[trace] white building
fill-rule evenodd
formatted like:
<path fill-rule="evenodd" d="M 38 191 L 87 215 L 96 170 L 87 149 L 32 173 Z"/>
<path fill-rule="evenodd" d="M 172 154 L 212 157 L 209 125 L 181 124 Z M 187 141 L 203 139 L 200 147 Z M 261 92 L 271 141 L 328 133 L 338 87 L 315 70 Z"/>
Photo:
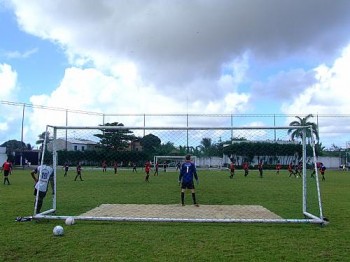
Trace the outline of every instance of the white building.
<path fill-rule="evenodd" d="M 59 138 L 57 139 L 56 140 L 56 149 L 57 151 L 61 150 L 74 151 L 80 151 L 93 150 L 97 147 L 97 142 L 96 142 L 89 140 L 70 138 L 67 139 Z M 53 150 L 53 143 L 52 141 L 47 144 L 47 149 L 52 152 Z"/>
<path fill-rule="evenodd" d="M 0 165 L 1 167 L 3 163 L 7 160 L 6 147 L 0 147 Z"/>

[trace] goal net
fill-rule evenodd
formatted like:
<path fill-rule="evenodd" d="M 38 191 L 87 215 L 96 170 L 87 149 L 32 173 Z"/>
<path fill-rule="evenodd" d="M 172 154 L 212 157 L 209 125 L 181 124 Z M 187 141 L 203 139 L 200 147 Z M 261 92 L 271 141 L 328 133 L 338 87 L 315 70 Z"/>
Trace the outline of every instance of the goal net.
<path fill-rule="evenodd" d="M 54 190 L 49 189 L 43 204 L 42 213 L 32 215 L 36 219 L 64 219 L 71 216 L 78 220 L 191 222 L 304 223 L 326 223 L 323 214 L 314 142 L 311 127 L 188 127 L 184 128 L 136 127 L 115 126 L 112 124 L 103 126 L 84 127 L 70 126 L 47 126 L 48 138 L 43 149 L 42 164 L 52 165 L 54 172 Z M 195 192 L 199 207 L 193 205 L 190 190 L 185 191 L 185 206 L 181 206 L 178 163 L 182 163 L 186 154 L 191 155 L 197 169 L 199 184 L 195 184 Z M 221 168 L 207 168 L 207 159 L 218 161 Z M 296 132 L 298 140 L 291 141 L 289 132 Z M 164 162 L 169 169 L 162 170 Z M 158 161 L 158 169 L 154 168 Z M 81 167 L 81 173 L 76 172 Z M 145 179 L 148 172 L 149 179 Z M 150 169 L 144 168 L 149 165 Z"/>

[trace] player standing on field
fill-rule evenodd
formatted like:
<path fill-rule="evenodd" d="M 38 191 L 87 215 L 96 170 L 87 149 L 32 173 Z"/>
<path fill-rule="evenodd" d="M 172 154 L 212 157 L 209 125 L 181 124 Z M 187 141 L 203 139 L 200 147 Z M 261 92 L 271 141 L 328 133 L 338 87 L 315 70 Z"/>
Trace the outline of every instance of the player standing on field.
<path fill-rule="evenodd" d="M 159 172 L 158 174 L 159 169 L 159 165 L 158 162 L 156 162 L 155 167 L 155 169 L 154 176 L 158 176 Z"/>
<path fill-rule="evenodd" d="M 163 164 L 164 172 L 166 172 L 167 168 L 167 162 L 165 160 Z"/>
<path fill-rule="evenodd" d="M 243 163 L 244 175 L 245 177 L 248 176 L 249 172 L 249 165 L 247 161 Z"/>
<path fill-rule="evenodd" d="M 137 168 L 136 170 L 137 167 L 135 162 L 133 162 L 133 170 L 132 171 L 137 173 Z"/>
<path fill-rule="evenodd" d="M 198 176 L 196 170 L 195 164 L 191 162 L 191 157 L 190 155 L 186 155 L 185 159 L 185 163 L 183 163 L 180 170 L 179 179 L 179 184 L 181 184 L 181 202 L 183 207 L 185 205 L 184 200 L 185 190 L 190 188 L 192 195 L 193 204 L 198 207 L 200 205 L 198 205 L 196 200 L 195 189 L 193 181 L 193 178 L 195 178 L 197 182 L 197 184 L 199 183 Z"/>
<path fill-rule="evenodd" d="M 229 168 L 230 168 L 230 178 L 232 179 L 234 175 L 235 171 L 235 166 L 233 161 L 232 161 Z"/>
<path fill-rule="evenodd" d="M 146 175 L 145 180 L 147 182 L 149 182 L 149 175 L 151 168 L 150 160 L 149 162 L 148 160 L 145 164 L 145 171 Z"/>
<path fill-rule="evenodd" d="M 64 177 L 66 177 L 69 169 L 69 167 L 68 163 L 65 163 L 64 168 L 65 174 L 64 172 Z"/>
<path fill-rule="evenodd" d="M 116 161 L 114 161 L 114 166 L 113 164 L 114 168 L 114 174 L 117 174 L 118 164 L 118 162 Z"/>
<path fill-rule="evenodd" d="M 34 196 L 36 197 L 38 193 L 38 200 L 36 208 L 36 214 L 40 213 L 41 208 L 48 189 L 48 185 L 49 181 L 53 181 L 54 180 L 50 178 L 54 176 L 53 175 L 54 171 L 52 167 L 44 165 L 40 165 L 30 173 L 35 182 Z"/>
<path fill-rule="evenodd" d="M 76 173 L 77 173 L 75 177 L 74 181 L 76 181 L 78 177 L 79 177 L 82 182 L 83 180 L 81 174 L 82 168 L 79 162 L 76 168 Z"/>
<path fill-rule="evenodd" d="M 105 172 L 107 171 L 107 164 L 105 160 L 102 162 L 102 171 Z"/>
<path fill-rule="evenodd" d="M 277 163 L 276 168 L 276 174 L 278 175 L 280 173 L 281 165 L 280 163 Z"/>
<path fill-rule="evenodd" d="M 177 162 L 176 167 L 176 171 L 180 170 L 181 164 L 180 162 Z"/>
<path fill-rule="evenodd" d="M 258 169 L 260 177 L 261 178 L 263 178 L 263 163 L 261 160 L 260 163 L 258 165 Z"/>
<path fill-rule="evenodd" d="M 4 186 L 6 181 L 8 185 L 10 185 L 10 181 L 9 181 L 8 177 L 11 173 L 12 169 L 12 164 L 8 159 L 3 163 L 1 172 L 5 173 L 4 174 Z"/>

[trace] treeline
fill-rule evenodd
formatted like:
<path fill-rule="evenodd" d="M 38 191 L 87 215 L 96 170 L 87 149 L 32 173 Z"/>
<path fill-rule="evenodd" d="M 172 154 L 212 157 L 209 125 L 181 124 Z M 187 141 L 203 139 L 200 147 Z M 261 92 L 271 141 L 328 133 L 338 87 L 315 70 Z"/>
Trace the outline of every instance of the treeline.
<path fill-rule="evenodd" d="M 270 164 L 274 164 L 278 162 L 284 163 L 288 163 L 289 161 L 301 158 L 302 154 L 302 144 L 284 144 L 264 142 L 253 142 L 246 141 L 242 142 L 237 142 L 227 146 L 223 148 L 223 154 L 235 159 L 235 156 L 241 156 L 241 159 L 237 160 L 243 162 L 243 161 L 252 162 L 254 158 L 262 159 Z M 307 144 L 306 149 L 306 156 L 309 157 L 313 156 L 313 151 L 311 146 Z M 280 159 L 286 157 L 289 159 Z M 269 159 L 265 159 L 268 155 Z"/>

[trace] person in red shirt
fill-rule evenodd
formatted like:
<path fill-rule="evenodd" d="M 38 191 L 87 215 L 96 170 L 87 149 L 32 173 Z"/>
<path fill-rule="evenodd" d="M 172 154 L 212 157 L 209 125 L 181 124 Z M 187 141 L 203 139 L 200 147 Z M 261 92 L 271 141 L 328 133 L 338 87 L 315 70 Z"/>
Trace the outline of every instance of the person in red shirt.
<path fill-rule="evenodd" d="M 245 173 L 244 176 L 246 177 L 249 173 L 249 166 L 248 162 L 244 162 L 243 164 L 243 168 Z"/>
<path fill-rule="evenodd" d="M 8 186 L 9 184 L 10 186 L 10 182 L 8 178 L 8 177 L 11 173 L 12 169 L 12 164 L 8 159 L 3 163 L 2 167 L 2 171 L 0 171 L 4 173 L 4 186 L 7 181 Z"/>
<path fill-rule="evenodd" d="M 290 175 L 289 176 L 290 178 L 293 174 L 296 178 L 296 174 L 295 174 L 293 169 L 293 165 L 291 162 L 288 166 L 288 170 Z"/>
<path fill-rule="evenodd" d="M 83 181 L 82 176 L 81 172 L 82 174 L 82 168 L 80 163 L 79 162 L 76 168 L 76 175 L 74 181 L 76 181 L 78 177 L 79 177 L 81 181 Z"/>
<path fill-rule="evenodd" d="M 102 162 L 102 171 L 105 172 L 107 171 L 107 164 L 105 160 Z"/>
<path fill-rule="evenodd" d="M 155 165 L 155 169 L 154 176 L 158 176 L 159 165 L 157 161 Z"/>
<path fill-rule="evenodd" d="M 145 171 L 146 175 L 145 180 L 147 182 L 149 182 L 149 175 L 151 168 L 150 160 L 149 162 L 148 160 L 145 164 Z"/>
<path fill-rule="evenodd" d="M 263 176 L 263 163 L 261 160 L 258 165 L 258 169 L 260 177 L 261 179 Z"/>
<path fill-rule="evenodd" d="M 235 171 L 235 167 L 234 162 L 231 162 L 229 169 L 230 169 L 230 178 L 232 179 L 234 175 Z"/>
<path fill-rule="evenodd" d="M 276 168 L 276 174 L 278 175 L 280 171 L 281 168 L 281 164 L 279 163 L 277 163 Z"/>

